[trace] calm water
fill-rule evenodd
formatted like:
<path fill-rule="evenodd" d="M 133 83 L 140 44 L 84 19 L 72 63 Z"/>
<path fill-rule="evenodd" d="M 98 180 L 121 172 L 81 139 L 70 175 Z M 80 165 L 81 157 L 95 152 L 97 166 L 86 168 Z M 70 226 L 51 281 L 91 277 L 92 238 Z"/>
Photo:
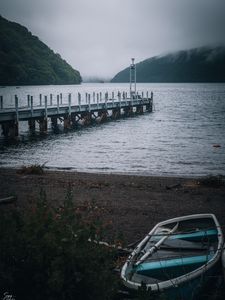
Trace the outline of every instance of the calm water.
<path fill-rule="evenodd" d="M 70 168 L 77 171 L 94 172 L 129 173 L 144 175 L 200 176 L 212 174 L 218 174 L 225 175 L 225 84 L 138 84 L 138 90 L 154 91 L 154 112 L 137 117 L 124 119 L 67 133 L 55 134 L 50 134 L 44 138 L 39 137 L 32 141 L 28 139 L 16 145 L 5 145 L 0 147 L 0 164 L 3 166 L 16 167 L 38 163 L 43 164 L 50 168 Z M 79 86 L 48 86 L 0 88 L 0 94 L 4 96 L 8 105 L 12 105 L 14 94 L 18 94 L 21 104 L 28 94 L 34 95 L 34 102 L 38 103 L 39 92 L 45 95 L 53 94 L 53 102 L 58 93 L 63 92 L 63 101 L 66 102 L 68 93 L 72 92 L 72 104 L 77 101 L 76 96 L 78 91 L 82 93 L 95 91 L 99 92 L 125 90 L 129 89 L 128 84 L 83 84 Z M 22 123 L 21 128 L 22 135 L 27 136 L 27 126 Z M 217 143 L 221 147 L 214 147 Z"/>

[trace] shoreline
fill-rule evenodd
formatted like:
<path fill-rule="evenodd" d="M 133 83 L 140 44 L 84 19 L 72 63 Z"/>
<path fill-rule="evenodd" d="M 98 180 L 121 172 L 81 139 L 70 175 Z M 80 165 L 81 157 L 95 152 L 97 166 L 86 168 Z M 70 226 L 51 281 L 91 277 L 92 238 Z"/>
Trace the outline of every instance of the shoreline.
<path fill-rule="evenodd" d="M 218 186 L 200 184 L 197 178 L 165 176 L 145 176 L 118 174 L 88 173 L 73 171 L 62 171 L 44 170 L 44 174 L 40 175 L 24 174 L 17 174 L 18 169 L 6 168 L 0 167 L 0 198 L 16 195 L 17 199 L 16 204 L 10 204 L 7 206 L 15 205 L 19 208 L 24 209 L 38 198 L 42 189 L 46 192 L 48 203 L 53 206 L 59 206 L 64 199 L 68 188 L 72 187 L 73 199 L 76 205 L 81 205 L 87 202 L 92 202 L 98 207 L 102 209 L 101 221 L 106 223 L 110 222 L 111 226 L 109 233 L 106 239 L 110 240 L 122 234 L 125 243 L 131 243 L 145 236 L 157 222 L 183 215 L 202 213 L 214 213 L 218 219 L 224 231 L 225 227 L 225 203 L 224 199 L 225 191 L 225 184 Z"/>
<path fill-rule="evenodd" d="M 143 173 L 127 172 L 111 172 L 107 171 L 103 171 L 103 169 L 93 169 L 93 171 L 89 170 L 90 171 L 81 171 L 76 169 L 72 167 L 52 167 L 47 166 L 43 165 L 39 165 L 43 168 L 44 172 L 61 173 L 61 172 L 83 174 L 89 174 L 91 175 L 96 174 L 110 176 L 125 176 L 144 177 L 165 178 L 174 178 L 191 179 L 196 180 L 212 176 L 218 176 L 225 177 L 225 174 L 218 173 L 200 174 L 194 174 L 190 175 L 190 174 L 186 175 L 182 174 L 176 174 L 172 173 L 164 174 Z M 0 169 L 9 170 L 13 170 L 17 171 L 24 167 L 29 167 L 37 164 L 24 165 L 20 165 L 13 167 L 9 166 L 5 166 L 0 164 Z"/>

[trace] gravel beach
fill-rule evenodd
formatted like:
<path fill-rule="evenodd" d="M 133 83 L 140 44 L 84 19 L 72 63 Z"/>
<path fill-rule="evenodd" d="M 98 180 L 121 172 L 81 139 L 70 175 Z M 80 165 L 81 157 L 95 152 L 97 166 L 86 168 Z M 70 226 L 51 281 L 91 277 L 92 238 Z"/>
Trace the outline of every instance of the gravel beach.
<path fill-rule="evenodd" d="M 86 202 L 92 202 L 103 210 L 101 217 L 103 222 L 110 222 L 111 226 L 109 234 L 108 241 L 113 238 L 122 234 L 123 238 L 126 243 L 131 243 L 143 237 L 154 225 L 160 221 L 179 216 L 184 215 L 200 213 L 214 213 L 217 217 L 221 225 L 225 228 L 225 185 L 204 184 L 199 180 L 195 178 L 161 177 L 102 174 L 84 173 L 65 171 L 45 171 L 43 175 L 31 175 L 19 174 L 17 169 L 0 168 L 0 198 L 7 197 L 13 195 L 17 197 L 15 204 L 5 204 L 0 207 L 13 205 L 26 210 L 27 204 L 36 200 L 42 189 L 46 192 L 48 203 L 53 206 L 59 206 L 64 199 L 69 186 L 73 189 L 73 200 L 76 204 L 81 205 Z"/>

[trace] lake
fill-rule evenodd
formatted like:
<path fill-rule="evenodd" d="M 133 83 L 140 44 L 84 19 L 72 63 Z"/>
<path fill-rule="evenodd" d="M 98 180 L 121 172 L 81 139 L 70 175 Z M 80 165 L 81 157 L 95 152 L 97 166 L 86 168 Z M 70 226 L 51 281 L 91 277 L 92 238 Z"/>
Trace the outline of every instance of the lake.
<path fill-rule="evenodd" d="M 68 169 L 85 172 L 99 172 L 167 176 L 186 176 L 225 175 L 225 84 L 146 84 L 138 84 L 137 89 L 141 91 L 154 91 L 154 112 L 134 117 L 121 119 L 60 134 L 49 134 L 44 137 L 38 136 L 31 138 L 28 133 L 26 124 L 21 124 L 21 141 L 15 144 L 8 144 L 1 138 L 0 155 L 0 165 L 6 167 L 16 167 L 33 164 L 45 164 L 46 167 L 54 169 Z M 129 84 L 116 84 L 107 83 L 103 84 L 90 84 L 59 86 L 32 86 L 0 88 L 0 95 L 4 95 L 4 106 L 12 106 L 14 102 L 14 95 L 18 94 L 20 105 L 26 105 L 27 94 L 34 95 L 34 103 L 38 103 L 40 93 L 48 96 L 52 93 L 54 103 L 57 94 L 63 93 L 63 102 L 67 101 L 68 93 L 72 93 L 72 104 L 77 101 L 77 93 L 80 92 L 84 96 L 85 92 L 108 92 L 129 91 Z"/>

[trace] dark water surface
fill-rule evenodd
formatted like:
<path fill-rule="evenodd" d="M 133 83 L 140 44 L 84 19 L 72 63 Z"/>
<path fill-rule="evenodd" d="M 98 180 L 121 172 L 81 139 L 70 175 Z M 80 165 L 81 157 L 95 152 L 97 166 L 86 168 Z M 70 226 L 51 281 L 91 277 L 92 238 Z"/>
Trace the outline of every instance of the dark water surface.
<path fill-rule="evenodd" d="M 15 145 L 2 145 L 0 149 L 0 165 L 10 167 L 18 167 L 22 165 L 39 164 L 45 163 L 48 168 L 66 168 L 79 171 L 92 172 L 129 173 L 143 175 L 202 176 L 212 174 L 218 174 L 225 175 L 225 84 L 138 84 L 138 90 L 154 91 L 154 112 L 139 116 L 106 123 L 97 126 L 93 126 L 80 130 L 57 134 L 50 134 L 43 138 L 38 137 L 33 140 L 27 139 L 27 129 L 26 124 L 21 124 L 21 132 L 25 140 Z M 68 92 L 72 92 L 72 104 L 77 101 L 76 95 L 78 91 L 82 93 L 95 91 L 99 92 L 124 90 L 128 92 L 129 84 L 83 84 L 79 86 L 57 86 L 13 87 L 0 88 L 0 92 L 9 106 L 13 104 L 14 94 L 18 95 L 20 103 L 26 104 L 26 94 L 34 95 L 34 102 L 38 103 L 39 92 L 45 95 L 53 94 L 53 102 L 58 93 L 62 92 L 64 101 L 67 101 Z"/>

